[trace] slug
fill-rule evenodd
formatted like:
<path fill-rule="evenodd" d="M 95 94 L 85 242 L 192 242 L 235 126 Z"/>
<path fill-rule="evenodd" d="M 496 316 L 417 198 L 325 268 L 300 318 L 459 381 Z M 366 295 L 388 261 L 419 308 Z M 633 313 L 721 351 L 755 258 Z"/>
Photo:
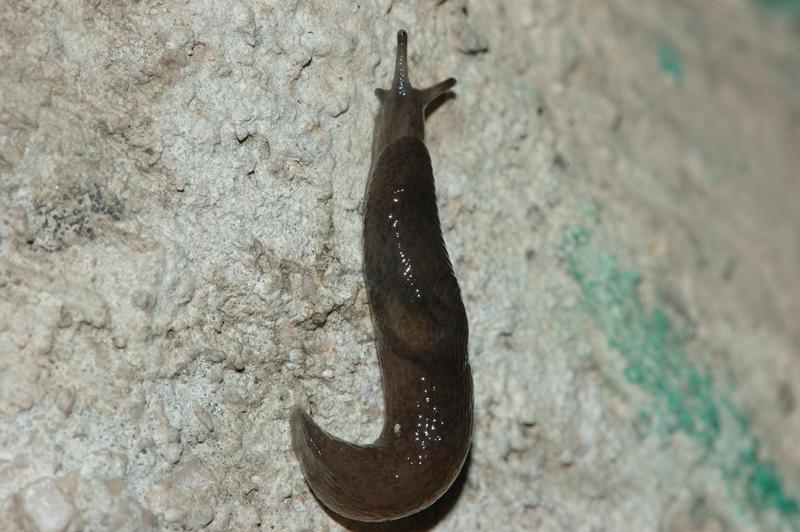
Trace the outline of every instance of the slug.
<path fill-rule="evenodd" d="M 406 30 L 398 31 L 394 79 L 390 90 L 375 89 L 380 105 L 374 128 L 371 168 L 366 190 L 363 235 L 363 265 L 384 389 L 385 421 L 381 434 L 372 445 L 356 445 L 339 439 L 322 429 L 296 405 L 290 419 L 292 446 L 306 480 L 316 497 L 331 510 L 347 518 L 360 521 L 388 521 L 408 516 L 427 508 L 448 490 L 465 462 L 470 445 L 473 413 L 473 382 L 467 356 L 468 324 L 460 290 L 441 233 L 430 155 L 424 143 L 424 113 L 426 106 L 455 85 L 453 77 L 421 91 L 412 87 L 408 75 Z"/>

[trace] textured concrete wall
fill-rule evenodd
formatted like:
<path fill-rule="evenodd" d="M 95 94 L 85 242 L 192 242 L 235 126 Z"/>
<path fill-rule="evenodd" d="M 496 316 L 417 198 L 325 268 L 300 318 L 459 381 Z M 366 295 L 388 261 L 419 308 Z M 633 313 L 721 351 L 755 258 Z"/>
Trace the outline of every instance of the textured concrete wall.
<path fill-rule="evenodd" d="M 468 308 L 476 392 L 476 426 L 469 470 L 442 504 L 400 526 L 449 530 L 798 530 L 800 485 L 800 283 L 800 8 L 795 1 L 608 0 L 453 1 L 192 2 L 4 1 L 0 7 L 0 530 L 335 529 L 351 525 L 326 514 L 310 494 L 290 451 L 287 414 L 294 403 L 308 404 L 324 427 L 352 441 L 369 442 L 382 422 L 381 390 L 361 272 L 360 208 L 368 167 L 376 87 L 389 85 L 396 32 L 402 26 L 410 31 L 412 81 L 422 85 L 454 75 L 457 95 L 431 115 L 428 130 L 445 236 Z"/>

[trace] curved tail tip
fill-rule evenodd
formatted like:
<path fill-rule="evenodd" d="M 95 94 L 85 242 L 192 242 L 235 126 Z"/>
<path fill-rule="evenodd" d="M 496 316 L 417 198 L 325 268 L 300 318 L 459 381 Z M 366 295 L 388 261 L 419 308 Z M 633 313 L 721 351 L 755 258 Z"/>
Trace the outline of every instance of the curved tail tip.
<path fill-rule="evenodd" d="M 290 424 L 293 428 L 302 418 L 303 412 L 302 408 L 299 405 L 295 404 L 291 409 L 290 418 Z"/>
<path fill-rule="evenodd" d="M 303 443 L 297 439 L 305 435 L 305 422 L 308 417 L 304 410 L 298 405 L 293 405 L 290 417 L 290 425 L 292 440 L 292 446 L 295 453 L 298 453 L 298 444 Z"/>
<path fill-rule="evenodd" d="M 306 439 L 307 433 L 307 419 L 310 419 L 303 409 L 298 405 L 294 405 L 290 415 L 290 433 L 293 452 L 302 464 L 301 456 L 306 449 L 308 444 Z"/>

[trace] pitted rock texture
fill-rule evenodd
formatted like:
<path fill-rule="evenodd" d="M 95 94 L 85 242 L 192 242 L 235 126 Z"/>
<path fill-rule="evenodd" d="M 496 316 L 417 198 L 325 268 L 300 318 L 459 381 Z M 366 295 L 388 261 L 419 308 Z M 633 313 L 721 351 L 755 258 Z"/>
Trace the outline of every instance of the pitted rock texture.
<path fill-rule="evenodd" d="M 752 0 L 655 2 L 582 0 L 373 2 L 211 2 L 58 2 L 6 0 L 0 8 L 0 530 L 324 530 L 355 526 L 326 513 L 308 491 L 290 448 L 288 418 L 292 404 L 302 403 L 325 428 L 350 441 L 370 442 L 382 427 L 382 395 L 361 271 L 361 203 L 367 176 L 377 88 L 387 86 L 392 76 L 395 32 L 409 30 L 411 81 L 422 86 L 451 75 L 458 79 L 455 95 L 430 114 L 427 129 L 444 232 L 467 307 L 476 398 L 474 442 L 467 470 L 443 502 L 395 527 L 452 530 L 796 530 L 800 476 L 800 378 L 799 286 L 800 169 L 800 38 L 792 11 Z"/>

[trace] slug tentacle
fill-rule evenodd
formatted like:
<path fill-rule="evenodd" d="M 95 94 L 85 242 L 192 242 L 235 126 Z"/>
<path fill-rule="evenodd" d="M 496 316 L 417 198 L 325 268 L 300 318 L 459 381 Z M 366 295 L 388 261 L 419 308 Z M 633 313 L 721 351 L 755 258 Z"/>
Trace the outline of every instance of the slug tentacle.
<path fill-rule="evenodd" d="M 421 91 L 421 99 L 425 107 L 426 106 L 439 97 L 451 89 L 456 83 L 456 79 L 451 77 L 443 81 Z"/>
<path fill-rule="evenodd" d="M 412 88 L 408 75 L 406 31 L 398 32 L 394 82 L 390 90 L 376 89 L 381 104 L 376 120 L 364 216 L 364 274 L 372 314 L 383 383 L 386 418 L 380 437 L 370 445 L 353 445 L 323 430 L 297 406 L 290 418 L 292 445 L 306 480 L 317 498 L 333 511 L 352 520 L 381 521 L 402 518 L 432 505 L 451 485 L 461 470 L 469 450 L 472 430 L 473 384 L 467 355 L 468 323 L 461 295 L 441 233 L 431 161 L 424 140 L 424 107 L 456 84 L 451 78 L 422 91 Z"/>
<path fill-rule="evenodd" d="M 408 77 L 407 48 L 407 34 L 405 30 L 400 30 L 397 35 L 397 49 L 395 65 L 395 70 L 393 82 L 393 90 L 400 95 L 405 95 L 408 88 L 410 88 L 410 83 Z"/>

